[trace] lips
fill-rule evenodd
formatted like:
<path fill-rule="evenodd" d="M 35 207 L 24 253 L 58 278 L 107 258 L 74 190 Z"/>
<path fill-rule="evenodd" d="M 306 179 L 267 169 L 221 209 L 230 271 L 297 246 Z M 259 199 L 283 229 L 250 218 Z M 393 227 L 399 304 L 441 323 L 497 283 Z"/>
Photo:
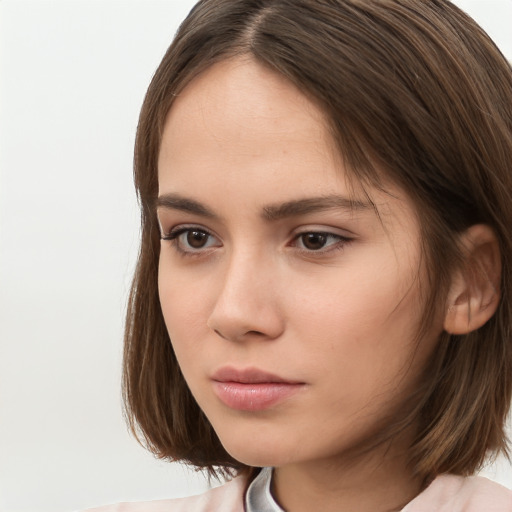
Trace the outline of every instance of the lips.
<path fill-rule="evenodd" d="M 303 389 L 305 383 L 286 379 L 276 375 L 255 368 L 241 369 L 225 367 L 218 370 L 212 377 L 213 389 L 218 398 L 227 406 L 235 410 L 248 411 L 261 411 L 277 405 Z"/>

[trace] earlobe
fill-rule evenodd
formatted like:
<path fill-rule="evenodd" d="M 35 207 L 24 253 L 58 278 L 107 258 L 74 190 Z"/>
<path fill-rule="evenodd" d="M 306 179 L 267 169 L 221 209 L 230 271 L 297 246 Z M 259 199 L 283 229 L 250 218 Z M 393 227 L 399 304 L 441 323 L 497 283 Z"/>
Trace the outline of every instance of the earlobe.
<path fill-rule="evenodd" d="M 487 225 L 479 224 L 470 227 L 461 237 L 464 253 L 464 263 L 454 274 L 447 299 L 447 309 L 444 322 L 444 329 L 451 334 L 466 334 L 477 329 L 486 323 L 494 314 L 498 306 L 500 295 L 501 261 L 499 243 L 493 230 Z"/>

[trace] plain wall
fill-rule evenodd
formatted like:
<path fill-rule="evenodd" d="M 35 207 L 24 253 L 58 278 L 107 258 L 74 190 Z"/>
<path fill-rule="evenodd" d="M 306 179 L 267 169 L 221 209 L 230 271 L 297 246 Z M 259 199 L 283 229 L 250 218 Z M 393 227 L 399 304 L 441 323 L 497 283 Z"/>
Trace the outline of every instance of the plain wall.
<path fill-rule="evenodd" d="M 145 90 L 179 23 L 194 3 L 190 1 L 148 1 L 78 0 L 42 1 L 0 0 L 0 512 L 62 512 L 114 501 L 153 499 L 191 494 L 208 488 L 205 478 L 177 464 L 165 464 L 145 452 L 128 434 L 122 418 L 120 394 L 120 371 L 123 315 L 138 245 L 138 212 L 132 182 L 132 151 L 138 114 Z M 456 2 L 475 16 L 512 60 L 512 0 L 461 0 Z M 502 460 L 488 471 L 491 476 L 512 487 L 512 469 Z"/>

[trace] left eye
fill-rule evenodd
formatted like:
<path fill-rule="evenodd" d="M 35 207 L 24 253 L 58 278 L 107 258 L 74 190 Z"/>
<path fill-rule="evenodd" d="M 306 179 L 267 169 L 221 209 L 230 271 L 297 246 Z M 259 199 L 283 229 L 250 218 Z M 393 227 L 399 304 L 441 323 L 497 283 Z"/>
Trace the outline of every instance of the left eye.
<path fill-rule="evenodd" d="M 214 246 L 218 246 L 218 240 L 210 233 L 204 229 L 196 228 L 183 228 L 173 231 L 163 239 L 172 241 L 178 249 L 184 252 L 194 252 Z"/>
<path fill-rule="evenodd" d="M 196 249 L 200 249 L 206 247 L 209 241 L 210 236 L 207 232 L 199 230 L 188 230 L 180 235 L 180 242 L 185 242 L 190 247 Z"/>
<path fill-rule="evenodd" d="M 298 235 L 295 240 L 297 245 L 302 249 L 309 251 L 319 251 L 333 245 L 338 244 L 336 243 L 347 241 L 344 237 L 330 233 L 324 232 L 306 232 Z"/>

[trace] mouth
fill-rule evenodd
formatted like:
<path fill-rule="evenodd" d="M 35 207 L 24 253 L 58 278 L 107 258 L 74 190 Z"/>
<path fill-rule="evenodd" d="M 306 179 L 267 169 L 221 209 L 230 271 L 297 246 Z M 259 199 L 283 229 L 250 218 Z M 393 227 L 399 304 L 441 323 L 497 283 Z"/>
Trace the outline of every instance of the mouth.
<path fill-rule="evenodd" d="M 273 407 L 289 398 L 304 388 L 305 383 L 286 379 L 281 377 L 255 368 L 239 369 L 228 367 L 223 367 L 212 375 L 213 389 L 218 398 L 229 408 L 242 411 L 260 411 Z"/>

